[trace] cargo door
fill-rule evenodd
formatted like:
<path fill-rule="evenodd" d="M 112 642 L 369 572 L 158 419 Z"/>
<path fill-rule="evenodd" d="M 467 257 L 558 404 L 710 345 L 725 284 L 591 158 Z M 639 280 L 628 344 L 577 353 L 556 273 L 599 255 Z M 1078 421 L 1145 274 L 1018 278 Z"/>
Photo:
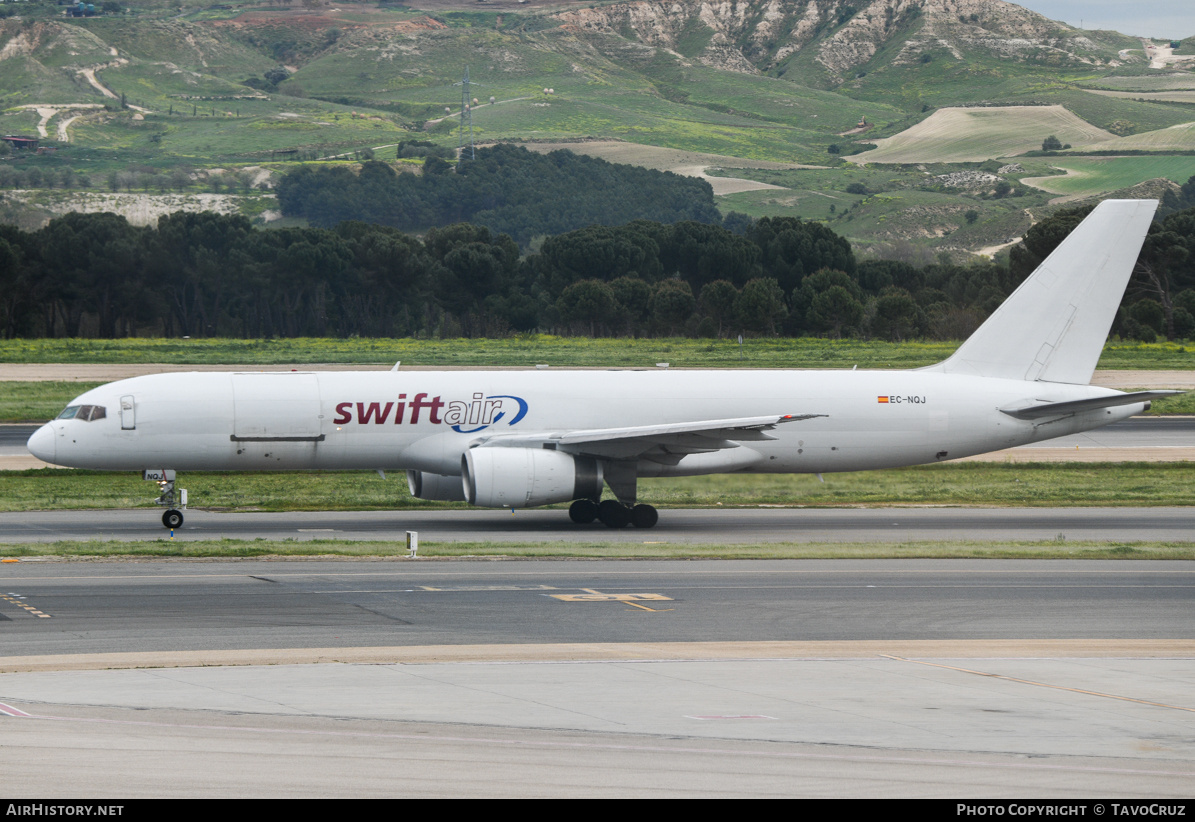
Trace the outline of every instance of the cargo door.
<path fill-rule="evenodd" d="M 321 409 L 318 379 L 314 373 L 238 373 L 233 375 L 234 411 L 234 441 L 296 442 L 323 440 L 320 417 Z"/>

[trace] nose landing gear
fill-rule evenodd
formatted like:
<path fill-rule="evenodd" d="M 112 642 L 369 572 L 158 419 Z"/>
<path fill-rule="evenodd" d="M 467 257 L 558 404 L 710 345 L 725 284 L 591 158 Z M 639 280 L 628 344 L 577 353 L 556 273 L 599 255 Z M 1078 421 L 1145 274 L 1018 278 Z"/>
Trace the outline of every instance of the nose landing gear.
<path fill-rule="evenodd" d="M 187 506 L 187 490 L 175 487 L 176 476 L 174 469 L 148 469 L 143 471 L 143 479 L 157 481 L 159 489 L 159 496 L 155 499 L 155 503 L 168 509 L 162 514 L 162 524 L 171 531 L 180 528 L 184 521 L 183 513 Z"/>

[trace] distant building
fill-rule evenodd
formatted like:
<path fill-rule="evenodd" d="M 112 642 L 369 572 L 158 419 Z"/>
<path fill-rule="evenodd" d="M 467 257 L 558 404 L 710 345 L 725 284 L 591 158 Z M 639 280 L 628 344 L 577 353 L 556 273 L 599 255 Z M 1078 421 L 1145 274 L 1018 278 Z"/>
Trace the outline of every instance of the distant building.
<path fill-rule="evenodd" d="M 5 135 L 0 137 L 3 140 L 9 143 L 15 148 L 20 149 L 38 149 L 40 141 L 38 137 L 14 135 Z"/>

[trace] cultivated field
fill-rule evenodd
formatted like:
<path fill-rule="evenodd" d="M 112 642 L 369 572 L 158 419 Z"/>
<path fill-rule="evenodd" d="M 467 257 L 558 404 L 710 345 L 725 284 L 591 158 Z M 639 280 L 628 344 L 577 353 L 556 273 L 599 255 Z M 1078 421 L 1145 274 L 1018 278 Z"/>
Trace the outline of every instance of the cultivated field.
<path fill-rule="evenodd" d="M 1112 139 L 1115 135 L 1089 124 L 1059 105 L 941 109 L 922 122 L 892 137 L 874 141 L 879 148 L 846 158 L 856 163 L 972 162 L 1017 155 L 1040 148 L 1046 136 L 1054 135 L 1064 143 L 1081 146 Z"/>
<path fill-rule="evenodd" d="M 1092 157 L 1060 158 L 1050 164 L 1067 172 L 1064 176 L 1025 178 L 1020 182 L 1052 193 L 1077 198 L 1114 191 L 1134 185 L 1142 180 L 1166 178 L 1178 183 L 1184 183 L 1195 174 L 1195 156 L 1140 156 L 1136 157 Z"/>
<path fill-rule="evenodd" d="M 1168 91 L 1149 92 L 1131 91 L 1119 91 L 1100 89 L 1086 89 L 1090 93 L 1110 97 L 1116 97 L 1128 99 L 1169 102 L 1195 103 L 1195 89 L 1180 89 Z"/>
<path fill-rule="evenodd" d="M 1102 78 L 1095 82 L 1101 88 L 1128 91 L 1164 91 L 1182 89 L 1188 89 L 1195 90 L 1195 73 L 1183 72 L 1176 72 L 1162 75 L 1150 74 L 1150 75 Z"/>
<path fill-rule="evenodd" d="M 1195 150 L 1195 121 L 1121 138 L 1116 138 L 1083 147 L 1087 150 L 1096 151 L 1131 151 L 1135 150 L 1154 151 L 1188 151 Z M 1195 116 L 1194 110 L 1191 116 Z"/>

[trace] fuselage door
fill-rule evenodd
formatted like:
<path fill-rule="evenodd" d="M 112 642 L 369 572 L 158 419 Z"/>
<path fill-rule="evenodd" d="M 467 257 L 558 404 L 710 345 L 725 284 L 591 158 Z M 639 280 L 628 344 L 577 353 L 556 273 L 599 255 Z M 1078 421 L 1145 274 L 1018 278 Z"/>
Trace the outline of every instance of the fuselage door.
<path fill-rule="evenodd" d="M 317 375 L 309 373 L 238 373 L 233 375 L 234 404 L 234 440 L 288 441 L 319 440 L 321 436 L 320 395 Z"/>
<path fill-rule="evenodd" d="M 121 426 L 122 430 L 135 430 L 135 401 L 133 395 L 121 396 L 120 403 Z"/>

